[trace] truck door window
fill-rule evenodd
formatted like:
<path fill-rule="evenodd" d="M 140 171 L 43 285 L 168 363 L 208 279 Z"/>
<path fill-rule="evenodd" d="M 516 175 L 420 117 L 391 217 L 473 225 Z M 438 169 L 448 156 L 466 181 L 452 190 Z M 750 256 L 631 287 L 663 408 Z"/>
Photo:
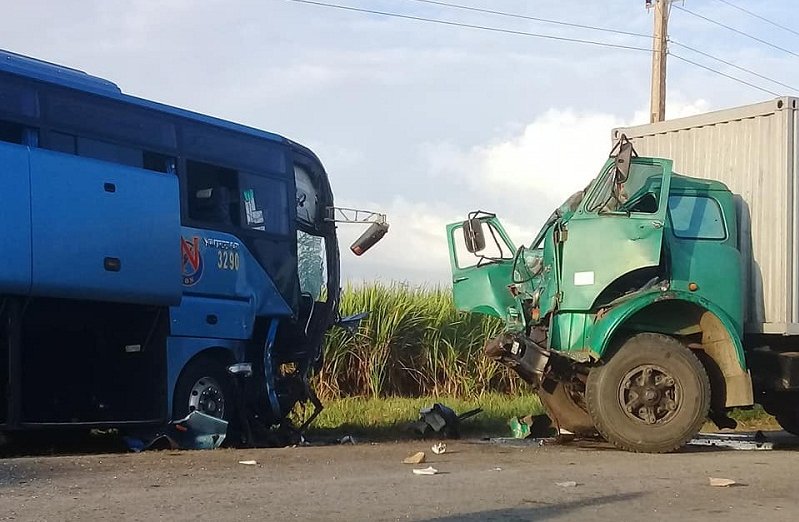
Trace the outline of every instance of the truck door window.
<path fill-rule="evenodd" d="M 674 195 L 669 197 L 669 211 L 673 232 L 676 237 L 688 239 L 703 239 L 722 240 L 726 238 L 726 231 L 722 213 L 718 202 L 710 197 L 698 196 L 686 196 Z"/>
<path fill-rule="evenodd" d="M 476 254 L 471 253 L 467 250 L 461 229 L 454 230 L 455 255 L 458 268 L 468 268 L 487 264 L 492 261 L 507 260 L 512 260 L 514 256 L 515 252 L 508 247 L 497 229 L 490 223 L 483 223 L 486 245 L 485 249 Z"/>
<path fill-rule="evenodd" d="M 632 163 L 627 180 L 620 184 L 615 183 L 615 169 L 611 164 L 598 178 L 585 205 L 586 211 L 604 213 L 623 212 L 656 213 L 659 206 L 658 195 L 660 191 L 663 170 L 660 165 Z"/>

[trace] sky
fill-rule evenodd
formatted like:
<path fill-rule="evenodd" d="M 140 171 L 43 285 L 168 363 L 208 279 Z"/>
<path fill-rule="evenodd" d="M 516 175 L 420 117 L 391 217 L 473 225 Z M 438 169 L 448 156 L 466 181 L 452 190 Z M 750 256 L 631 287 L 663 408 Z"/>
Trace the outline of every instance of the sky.
<path fill-rule="evenodd" d="M 340 227 L 343 278 L 352 281 L 401 281 L 416 284 L 450 284 L 445 224 L 463 220 L 470 210 L 495 211 L 517 245 L 530 241 L 553 209 L 594 177 L 609 153 L 613 127 L 648 122 L 651 52 L 611 48 L 368 14 L 280 0 L 77 0 L 69 2 L 1 0 L 0 48 L 69 66 L 112 80 L 126 93 L 220 117 L 284 135 L 315 150 L 329 173 L 337 205 L 386 212 L 391 228 L 384 240 L 360 258 L 346 248 L 364 229 L 348 224 Z M 799 95 L 799 91 L 741 71 L 678 45 L 686 45 L 790 86 L 799 86 L 799 35 L 770 25 L 718 0 L 687 0 L 675 4 L 670 17 L 670 52 L 772 91 L 764 92 L 672 57 L 668 58 L 667 119 L 772 99 L 779 95 Z M 650 35 L 654 18 L 641 0 L 443 0 L 451 3 Z M 411 0 L 319 0 L 330 3 L 507 30 L 649 48 L 652 38 L 627 36 L 463 10 Z M 728 0 L 733 3 L 799 32 L 790 4 L 784 0 Z M 776 49 L 678 10 L 680 6 L 783 48 Z"/>

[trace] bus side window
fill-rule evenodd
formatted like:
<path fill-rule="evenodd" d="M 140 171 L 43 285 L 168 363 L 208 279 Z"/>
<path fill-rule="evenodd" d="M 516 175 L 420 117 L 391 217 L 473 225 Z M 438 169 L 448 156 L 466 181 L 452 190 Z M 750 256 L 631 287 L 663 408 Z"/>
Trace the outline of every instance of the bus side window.
<path fill-rule="evenodd" d="M 288 189 L 285 181 L 265 176 L 246 173 L 241 173 L 240 190 L 242 217 L 242 227 L 251 230 L 257 230 L 279 235 L 287 235 L 289 231 L 289 218 Z"/>
<path fill-rule="evenodd" d="M 171 156 L 139 149 L 54 131 L 50 131 L 47 135 L 47 140 L 42 147 L 52 150 L 68 154 L 83 156 L 164 173 L 175 173 L 175 159 Z"/>
<path fill-rule="evenodd" d="M 218 227 L 228 228 L 238 226 L 239 220 L 239 210 L 237 174 L 235 170 L 195 161 L 186 160 L 186 168 L 188 211 L 189 218 L 211 228 Z"/>
<path fill-rule="evenodd" d="M 143 150 L 94 139 L 78 136 L 77 141 L 77 155 L 83 156 L 119 164 L 142 168 L 143 166 Z"/>
<path fill-rule="evenodd" d="M 55 151 L 75 155 L 77 152 L 76 138 L 74 135 L 53 131 L 51 131 L 46 134 L 46 140 L 43 146 L 44 148 Z"/>
<path fill-rule="evenodd" d="M 0 141 L 2 141 L 17 144 L 24 144 L 25 126 L 20 124 L 8 121 L 0 120 Z"/>
<path fill-rule="evenodd" d="M 143 169 L 172 174 L 176 174 L 176 162 L 175 158 L 167 155 L 152 152 L 148 151 L 144 151 L 143 156 Z"/>

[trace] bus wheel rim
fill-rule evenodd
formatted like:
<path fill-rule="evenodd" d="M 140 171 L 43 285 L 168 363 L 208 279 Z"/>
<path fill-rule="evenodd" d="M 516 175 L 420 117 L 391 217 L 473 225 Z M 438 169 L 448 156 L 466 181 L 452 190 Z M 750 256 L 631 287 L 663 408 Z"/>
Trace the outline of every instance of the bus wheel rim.
<path fill-rule="evenodd" d="M 210 377 L 200 377 L 192 387 L 189 394 L 189 412 L 197 411 L 218 418 L 223 418 L 225 411 L 225 398 L 221 387 L 217 381 Z"/>

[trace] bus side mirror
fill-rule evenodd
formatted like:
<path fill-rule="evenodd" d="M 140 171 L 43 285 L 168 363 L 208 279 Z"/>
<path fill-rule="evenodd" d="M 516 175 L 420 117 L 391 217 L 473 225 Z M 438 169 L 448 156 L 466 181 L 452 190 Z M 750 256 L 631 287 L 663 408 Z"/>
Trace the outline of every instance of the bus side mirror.
<path fill-rule="evenodd" d="M 368 229 L 349 247 L 355 255 L 360 256 L 373 246 L 385 236 L 390 226 L 386 223 L 378 223 L 372 223 Z"/>
<path fill-rule="evenodd" d="M 485 236 L 483 230 L 483 224 L 481 220 L 476 218 L 475 218 L 464 221 L 462 226 L 466 248 L 469 253 L 476 253 L 484 250 L 486 245 L 485 240 Z"/>

